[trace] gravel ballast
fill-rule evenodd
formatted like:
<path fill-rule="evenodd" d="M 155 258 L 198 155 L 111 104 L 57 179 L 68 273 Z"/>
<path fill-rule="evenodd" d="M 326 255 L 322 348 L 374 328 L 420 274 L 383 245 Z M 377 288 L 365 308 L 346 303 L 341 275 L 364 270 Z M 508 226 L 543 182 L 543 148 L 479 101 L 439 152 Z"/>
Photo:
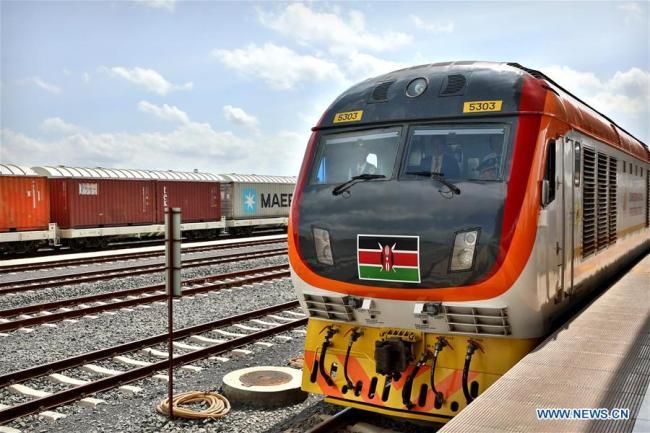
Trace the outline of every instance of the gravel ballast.
<path fill-rule="evenodd" d="M 4 337 L 0 337 L 3 347 L 3 355 L 0 359 L 0 374 L 45 363 L 166 332 L 167 326 L 167 305 L 155 304 L 147 304 L 147 308 L 135 308 L 129 312 L 115 310 L 116 315 L 111 315 L 99 313 L 96 319 L 82 317 L 75 323 L 65 322 L 56 322 L 57 328 L 39 326 L 34 328 L 33 332 L 26 334 L 16 330 Z M 179 329 L 294 300 L 295 296 L 289 279 L 285 278 L 257 284 L 211 292 L 207 296 L 184 297 L 174 304 L 175 329 Z"/>
<path fill-rule="evenodd" d="M 15 308 L 22 306 L 97 294 L 108 292 L 113 292 L 165 283 L 165 275 L 163 271 L 154 273 L 94 282 L 90 283 L 74 284 L 25 292 L 11 293 L 0 296 L 0 310 Z M 207 266 L 189 268 L 182 271 L 182 276 L 184 280 L 212 275 L 222 274 L 261 267 L 283 264 L 287 263 L 287 255 L 280 255 L 271 257 L 253 259 Z"/>

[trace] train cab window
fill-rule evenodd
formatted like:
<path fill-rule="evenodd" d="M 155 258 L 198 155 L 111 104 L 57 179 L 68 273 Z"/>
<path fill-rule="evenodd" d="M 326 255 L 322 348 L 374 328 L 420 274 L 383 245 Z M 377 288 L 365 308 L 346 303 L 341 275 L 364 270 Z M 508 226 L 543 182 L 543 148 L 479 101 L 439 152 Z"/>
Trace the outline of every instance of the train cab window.
<path fill-rule="evenodd" d="M 391 178 L 394 170 L 396 158 L 401 132 L 401 128 L 387 128 L 328 135 L 321 138 L 317 155 L 310 179 L 310 184 L 338 184 L 345 182 L 358 175 L 367 174 L 383 175 L 387 179 Z"/>
<path fill-rule="evenodd" d="M 413 179 L 438 174 L 451 179 L 482 180 L 501 180 L 503 176 L 503 163 L 506 149 L 505 142 L 506 129 L 501 127 L 487 128 L 449 128 L 443 129 L 428 127 L 415 127 L 411 131 L 402 171 L 402 178 Z"/>
<path fill-rule="evenodd" d="M 556 144 L 554 140 L 548 142 L 546 157 L 546 165 L 544 177 L 544 181 L 548 181 L 548 199 L 546 205 L 550 203 L 554 200 L 555 196 L 555 192 L 556 164 Z"/>

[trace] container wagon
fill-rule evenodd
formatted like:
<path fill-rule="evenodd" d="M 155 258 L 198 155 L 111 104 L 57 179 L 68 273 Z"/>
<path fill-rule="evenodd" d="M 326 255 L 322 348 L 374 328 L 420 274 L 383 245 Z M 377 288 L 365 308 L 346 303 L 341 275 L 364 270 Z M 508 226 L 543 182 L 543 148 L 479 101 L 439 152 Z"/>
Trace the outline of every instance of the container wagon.
<path fill-rule="evenodd" d="M 183 207 L 183 221 L 182 230 L 193 239 L 204 231 L 217 231 L 225 226 L 220 217 L 219 188 L 219 177 L 208 173 L 73 167 L 33 167 L 36 172 L 48 177 L 52 203 L 51 210 L 51 220 L 57 224 L 62 243 L 75 248 L 104 247 L 112 237 L 137 238 L 163 235 L 164 231 L 164 208 L 168 206 Z"/>
<path fill-rule="evenodd" d="M 0 164 L 0 252 L 13 253 L 30 253 L 35 251 L 42 245 L 47 244 L 48 240 L 53 238 L 54 232 L 50 225 L 50 201 L 46 178 L 38 175 L 35 171 L 30 168 L 11 164 Z"/>

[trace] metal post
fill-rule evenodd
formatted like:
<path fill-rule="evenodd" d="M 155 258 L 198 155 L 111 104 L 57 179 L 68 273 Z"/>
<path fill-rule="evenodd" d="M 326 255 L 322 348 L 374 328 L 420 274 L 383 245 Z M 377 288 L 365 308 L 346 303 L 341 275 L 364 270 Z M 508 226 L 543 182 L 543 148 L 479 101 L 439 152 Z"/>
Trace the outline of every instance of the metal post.
<path fill-rule="evenodd" d="M 181 280 L 180 276 L 181 268 L 181 232 L 180 228 L 181 220 L 181 208 L 165 208 L 166 256 L 166 266 L 167 270 L 166 287 L 168 298 L 168 387 L 169 419 L 173 421 L 173 337 L 173 297 L 181 297 Z"/>

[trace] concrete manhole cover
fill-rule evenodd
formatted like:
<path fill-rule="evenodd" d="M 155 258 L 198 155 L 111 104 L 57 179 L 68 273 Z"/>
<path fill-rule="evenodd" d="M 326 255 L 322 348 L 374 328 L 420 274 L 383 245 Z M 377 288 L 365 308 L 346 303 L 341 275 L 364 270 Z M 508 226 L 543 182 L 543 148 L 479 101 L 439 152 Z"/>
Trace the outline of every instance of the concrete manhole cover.
<path fill-rule="evenodd" d="M 308 394 L 300 389 L 301 381 L 301 371 L 288 367 L 262 366 L 264 367 L 252 367 L 233 371 L 225 375 L 223 379 L 223 392 L 231 403 L 267 407 L 275 407 L 295 404 L 304 401 Z"/>
<path fill-rule="evenodd" d="M 245 386 L 249 387 L 254 386 L 269 386 L 285 384 L 291 381 L 293 377 L 289 374 L 274 370 L 260 370 L 243 374 L 239 378 L 240 382 Z"/>

